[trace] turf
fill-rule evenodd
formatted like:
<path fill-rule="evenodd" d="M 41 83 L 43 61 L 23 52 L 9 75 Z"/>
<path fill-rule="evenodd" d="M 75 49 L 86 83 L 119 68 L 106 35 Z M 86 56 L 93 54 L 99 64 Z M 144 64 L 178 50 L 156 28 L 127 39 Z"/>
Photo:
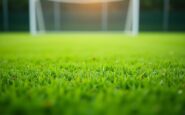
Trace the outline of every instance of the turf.
<path fill-rule="evenodd" d="M 92 115 L 96 114 L 99 115 L 108 114 L 112 115 L 129 114 L 134 115 L 138 114 L 145 115 L 185 115 L 185 33 L 142 33 L 136 37 L 125 35 L 121 33 L 69 33 L 57 34 L 39 35 L 33 37 L 25 33 L 0 33 L 0 111 L 1 115 L 6 114 L 15 114 L 19 115 L 24 114 L 59 114 Z"/>

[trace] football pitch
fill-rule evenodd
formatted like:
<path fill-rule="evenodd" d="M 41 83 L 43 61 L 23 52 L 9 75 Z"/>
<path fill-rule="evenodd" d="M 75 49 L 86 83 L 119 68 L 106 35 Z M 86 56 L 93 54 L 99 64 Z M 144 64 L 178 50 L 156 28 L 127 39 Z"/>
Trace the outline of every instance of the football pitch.
<path fill-rule="evenodd" d="M 27 33 L 0 33 L 0 115 L 9 114 L 24 115 L 28 114 L 32 115 L 41 114 L 53 114 L 57 115 L 61 114 L 66 115 L 70 114 L 79 115 L 102 115 L 106 114 L 113 115 L 138 115 L 185 115 L 185 33 L 142 33 L 137 37 L 126 35 L 122 33 L 68 33 L 31 36 Z"/>

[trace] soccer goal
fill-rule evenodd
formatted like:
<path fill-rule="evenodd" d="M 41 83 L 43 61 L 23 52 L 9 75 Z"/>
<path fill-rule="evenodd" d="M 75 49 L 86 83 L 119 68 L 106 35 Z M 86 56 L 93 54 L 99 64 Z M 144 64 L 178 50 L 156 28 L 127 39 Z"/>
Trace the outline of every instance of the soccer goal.
<path fill-rule="evenodd" d="M 139 0 L 29 0 L 30 12 L 30 32 L 33 36 L 39 33 L 56 32 L 77 31 L 104 31 L 102 32 L 109 31 L 120 31 L 134 35 L 137 35 L 139 31 Z"/>

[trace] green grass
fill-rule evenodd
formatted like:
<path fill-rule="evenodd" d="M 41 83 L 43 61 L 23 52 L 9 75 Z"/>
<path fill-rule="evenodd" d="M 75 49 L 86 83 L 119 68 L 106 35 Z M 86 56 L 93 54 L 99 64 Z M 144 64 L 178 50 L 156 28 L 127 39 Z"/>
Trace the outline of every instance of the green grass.
<path fill-rule="evenodd" d="M 0 114 L 15 114 L 19 115 L 32 114 L 70 114 L 81 115 L 85 114 L 90 115 L 97 114 L 101 115 L 106 114 L 114 115 L 127 114 L 135 115 L 137 114 L 146 115 L 185 115 L 185 33 L 142 33 L 137 37 L 128 36 L 121 33 L 71 33 L 40 35 L 33 37 L 23 33 L 0 33 Z"/>

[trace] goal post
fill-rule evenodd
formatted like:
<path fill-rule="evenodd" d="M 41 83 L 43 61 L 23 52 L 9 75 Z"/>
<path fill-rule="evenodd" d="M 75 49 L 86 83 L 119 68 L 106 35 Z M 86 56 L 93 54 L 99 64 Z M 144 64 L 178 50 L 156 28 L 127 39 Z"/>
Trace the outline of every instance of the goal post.
<path fill-rule="evenodd" d="M 36 0 L 29 0 L 29 20 L 30 24 L 29 22 L 30 32 L 32 35 L 36 35 L 37 33 L 37 29 L 36 25 L 37 27 L 36 18 Z"/>
<path fill-rule="evenodd" d="M 139 32 L 139 0 L 29 0 L 30 28 L 30 32 L 33 36 L 34 35 L 41 33 L 53 32 L 72 31 L 107 31 L 122 31 L 133 35 L 137 35 Z"/>
<path fill-rule="evenodd" d="M 132 21 L 133 21 L 132 24 L 132 33 L 133 35 L 137 35 L 139 31 L 139 10 L 140 12 L 139 3 L 140 5 L 139 0 L 132 0 L 133 4 L 132 2 L 132 11 L 133 9 L 132 16 L 133 14 L 132 18 L 133 16 Z"/>

